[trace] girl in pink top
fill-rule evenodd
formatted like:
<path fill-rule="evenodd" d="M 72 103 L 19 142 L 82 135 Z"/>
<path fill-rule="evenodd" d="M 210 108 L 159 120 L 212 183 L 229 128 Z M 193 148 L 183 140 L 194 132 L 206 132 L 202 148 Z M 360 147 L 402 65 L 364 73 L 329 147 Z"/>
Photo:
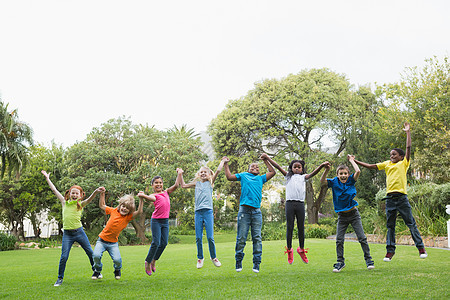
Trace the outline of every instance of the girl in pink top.
<path fill-rule="evenodd" d="M 138 192 L 138 197 L 154 202 L 155 208 L 151 220 L 152 242 L 147 256 L 145 260 L 145 268 L 146 274 L 150 276 L 155 270 L 155 263 L 160 257 L 168 242 L 169 230 L 169 226 L 170 200 L 169 195 L 177 188 L 181 181 L 181 175 L 178 174 L 175 184 L 166 190 L 163 190 L 163 181 L 160 176 L 156 176 L 151 180 L 152 187 L 155 193 L 147 195 L 142 191 Z"/>

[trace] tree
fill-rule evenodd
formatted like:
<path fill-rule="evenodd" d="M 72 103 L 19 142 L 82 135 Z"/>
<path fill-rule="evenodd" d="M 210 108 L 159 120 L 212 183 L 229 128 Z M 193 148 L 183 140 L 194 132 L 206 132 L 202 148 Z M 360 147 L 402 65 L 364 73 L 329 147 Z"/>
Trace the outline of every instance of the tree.
<path fill-rule="evenodd" d="M 8 174 L 10 177 L 13 172 L 18 179 L 21 171 L 27 162 L 28 146 L 33 145 L 32 130 L 26 123 L 21 122 L 18 118 L 17 110 L 8 111 L 8 104 L 4 104 L 0 98 L 0 162 L 1 166 L 0 171 L 0 179 L 3 179 L 5 173 L 8 166 Z"/>
<path fill-rule="evenodd" d="M 312 69 L 289 75 L 281 80 L 271 79 L 256 83 L 254 88 L 243 98 L 230 101 L 225 108 L 211 123 L 209 129 L 214 149 L 220 156 L 224 155 L 255 160 L 260 152 L 265 152 L 273 156 L 285 166 L 292 158 L 301 158 L 305 160 L 308 166 L 314 166 L 326 159 L 335 160 L 345 149 L 351 132 L 366 104 L 366 99 L 353 90 L 345 76 L 334 73 L 327 69 Z M 325 196 L 326 189 L 315 196 L 313 186 L 310 182 L 307 186 L 307 197 L 308 219 L 309 223 L 317 223 L 319 208 Z M 337 150 L 331 155 L 321 152 L 326 138 L 330 139 L 338 145 Z"/>

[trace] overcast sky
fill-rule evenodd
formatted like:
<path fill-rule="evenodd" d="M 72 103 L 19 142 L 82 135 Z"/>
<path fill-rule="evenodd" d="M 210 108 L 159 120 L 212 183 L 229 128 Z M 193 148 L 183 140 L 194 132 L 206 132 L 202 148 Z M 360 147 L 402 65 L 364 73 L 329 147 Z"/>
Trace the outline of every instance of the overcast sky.
<path fill-rule="evenodd" d="M 35 140 L 49 146 L 52 140 L 67 147 L 84 139 L 91 130 L 112 118 L 127 116 L 135 123 L 154 125 L 160 130 L 184 124 L 198 132 L 206 130 L 207 125 L 224 109 L 228 101 L 244 96 L 258 80 L 273 78 L 282 78 L 305 69 L 326 67 L 347 77 L 354 86 L 399 81 L 406 67 L 422 66 L 426 57 L 450 55 L 450 1 L 387 0 L 367 1 L 362 0 L 268 1 L 256 0 L 200 1 L 100 0 L 52 0 L 26 1 L 0 0 L 0 95 L 3 102 L 9 103 L 9 110 L 18 108 L 19 119 L 33 127 Z"/>

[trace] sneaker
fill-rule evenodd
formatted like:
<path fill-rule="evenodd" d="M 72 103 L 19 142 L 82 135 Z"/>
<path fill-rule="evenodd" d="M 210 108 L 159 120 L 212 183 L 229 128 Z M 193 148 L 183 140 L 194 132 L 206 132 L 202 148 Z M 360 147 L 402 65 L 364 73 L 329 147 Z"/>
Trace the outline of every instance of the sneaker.
<path fill-rule="evenodd" d="M 253 264 L 253 266 L 252 271 L 256 273 L 259 273 L 259 264 Z"/>
<path fill-rule="evenodd" d="M 335 272 L 335 273 L 339 272 L 345 267 L 345 263 L 341 262 L 336 262 L 338 263 L 335 263 L 333 267 L 334 267 L 333 272 Z"/>
<path fill-rule="evenodd" d="M 293 251 L 292 247 L 291 249 L 289 249 L 286 247 L 285 246 L 286 251 L 283 253 L 288 254 L 288 263 L 291 264 L 293 263 L 294 259 L 293 255 Z"/>
<path fill-rule="evenodd" d="M 221 265 L 220 261 L 216 258 L 212 259 L 211 257 L 211 260 L 216 267 L 220 267 Z"/>
<path fill-rule="evenodd" d="M 367 261 L 367 269 L 370 270 L 374 269 L 375 268 L 374 263 L 373 261 L 369 261 L 368 263 Z"/>
<path fill-rule="evenodd" d="M 199 269 L 203 267 L 203 263 L 204 259 L 198 259 L 197 262 L 197 269 Z"/>
<path fill-rule="evenodd" d="M 307 264 L 309 262 L 307 256 L 306 258 L 306 253 L 308 253 L 307 249 L 303 249 L 299 247 L 297 248 L 297 252 L 300 256 L 303 262 Z"/>
<path fill-rule="evenodd" d="M 153 273 L 156 272 L 156 268 L 155 265 L 156 261 L 155 260 L 151 260 L 153 261 L 150 263 L 151 270 Z"/>
<path fill-rule="evenodd" d="M 387 252 L 383 260 L 386 262 L 387 262 L 391 261 L 393 256 L 394 256 L 395 253 L 393 252 Z"/>
<path fill-rule="evenodd" d="M 150 265 L 146 260 L 145 262 L 145 271 L 148 276 L 151 276 L 152 275 L 152 271 Z"/>
<path fill-rule="evenodd" d="M 243 268 L 242 267 L 242 261 L 236 261 L 236 272 L 241 272 Z"/>
<path fill-rule="evenodd" d="M 420 258 L 425 259 L 428 255 L 425 249 L 426 248 L 422 248 L 420 249 L 419 250 Z"/>
<path fill-rule="evenodd" d="M 121 271 L 119 268 L 118 270 L 114 270 L 115 279 L 118 280 L 121 278 Z"/>
<path fill-rule="evenodd" d="M 63 279 L 62 278 L 58 278 L 54 285 L 55 286 L 59 286 L 63 283 Z"/>
<path fill-rule="evenodd" d="M 92 278 L 92 280 L 102 279 L 103 277 L 101 273 L 99 272 L 94 271 L 94 272 L 91 278 Z"/>

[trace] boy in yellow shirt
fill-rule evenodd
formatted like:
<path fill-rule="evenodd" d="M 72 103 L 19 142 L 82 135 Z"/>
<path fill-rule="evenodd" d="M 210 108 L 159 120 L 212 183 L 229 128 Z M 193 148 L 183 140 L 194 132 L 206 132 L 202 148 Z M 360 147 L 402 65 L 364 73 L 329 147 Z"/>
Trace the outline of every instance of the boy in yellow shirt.
<path fill-rule="evenodd" d="M 406 187 L 407 183 L 406 172 L 410 165 L 411 143 L 410 123 L 404 123 L 404 130 L 407 136 L 406 147 L 406 154 L 402 149 L 396 148 L 392 149 L 390 153 L 390 160 L 375 164 L 370 164 L 354 160 L 357 164 L 370 169 L 385 170 L 386 174 L 387 195 L 384 199 L 386 203 L 387 232 L 386 245 L 387 253 L 383 261 L 390 262 L 395 253 L 395 230 L 397 213 L 399 213 L 410 230 L 412 237 L 419 252 L 420 258 L 426 258 L 427 254 L 419 231 L 418 230 L 407 195 Z"/>

